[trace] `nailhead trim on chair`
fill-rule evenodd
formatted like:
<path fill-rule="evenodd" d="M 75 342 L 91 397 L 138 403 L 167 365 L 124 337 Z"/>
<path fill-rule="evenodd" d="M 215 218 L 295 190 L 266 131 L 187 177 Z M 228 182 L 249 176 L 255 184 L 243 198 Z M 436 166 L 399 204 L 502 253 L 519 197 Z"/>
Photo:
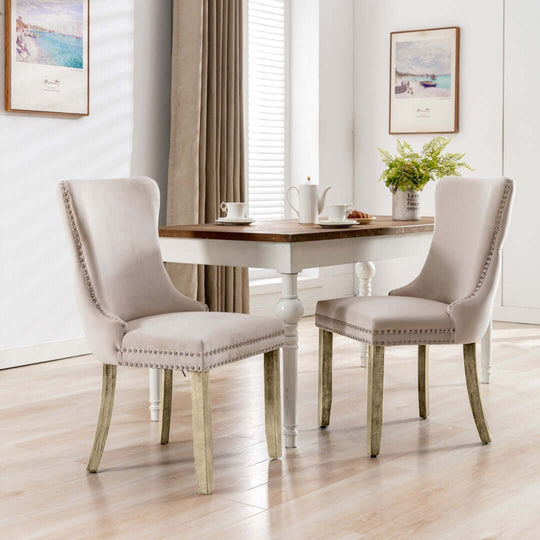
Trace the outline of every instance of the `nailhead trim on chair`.
<path fill-rule="evenodd" d="M 317 314 L 315 319 L 325 319 L 334 323 L 339 323 L 371 335 L 384 335 L 407 334 L 430 333 L 438 333 L 451 332 L 454 330 L 445 328 L 425 329 L 403 329 L 375 330 L 365 328 L 330 317 L 319 314 Z"/>
<path fill-rule="evenodd" d="M 86 263 L 79 232 L 77 226 L 73 211 L 71 199 L 66 181 L 62 181 L 61 185 L 65 209 L 68 215 L 73 238 L 77 251 L 79 259 L 79 262 L 90 298 L 98 311 L 106 317 L 116 322 L 120 322 L 125 331 L 127 328 L 127 323 L 118 317 L 104 311 L 97 299 L 95 292 Z"/>
<path fill-rule="evenodd" d="M 202 353 L 200 352 L 191 352 L 175 351 L 156 349 L 149 349 L 142 347 L 122 347 L 117 350 L 120 352 L 127 353 L 162 354 L 180 356 L 195 356 L 199 357 L 202 356 L 206 357 L 230 350 L 235 348 L 239 348 L 246 345 L 249 345 L 275 337 L 284 335 L 284 331 L 277 331 L 262 337 L 246 340 L 242 342 L 219 348 Z"/>
<path fill-rule="evenodd" d="M 416 329 L 394 330 L 384 330 L 374 331 L 329 317 L 317 314 L 316 317 L 316 326 L 325 330 L 345 336 L 358 341 L 374 345 L 395 345 L 418 344 L 453 343 L 454 329 Z M 410 336 L 414 335 L 417 336 L 421 334 L 423 339 L 413 338 L 415 339 L 401 339 L 388 344 L 387 340 L 377 340 L 377 336 L 392 336 L 403 335 Z M 445 333 L 444 334 L 451 334 L 452 338 L 441 339 L 437 339 L 430 337 Z M 368 335 L 365 338 L 344 330 L 347 328 L 354 330 Z"/>
<path fill-rule="evenodd" d="M 184 369 L 190 371 L 195 371 L 199 372 L 204 371 L 200 366 L 195 366 L 186 364 L 180 365 L 156 363 L 134 362 L 124 361 L 123 359 L 117 363 L 121 366 L 138 367 L 161 369 L 177 369 L 179 370 Z M 208 369 L 235 362 L 247 358 L 275 350 L 282 347 L 283 343 L 279 344 L 275 344 L 261 349 L 237 356 L 231 359 L 224 360 L 214 363 L 209 366 L 204 366 Z M 171 354 L 164 351 L 163 354 Z"/>
<path fill-rule="evenodd" d="M 464 298 L 451 303 L 448 308 L 448 313 L 452 316 L 453 307 L 471 299 L 477 295 L 481 288 L 484 282 L 490 267 L 496 247 L 502 223 L 504 211 L 511 193 L 512 187 L 512 182 L 507 179 L 498 209 L 496 222 L 488 254 L 475 289 L 472 294 Z"/>

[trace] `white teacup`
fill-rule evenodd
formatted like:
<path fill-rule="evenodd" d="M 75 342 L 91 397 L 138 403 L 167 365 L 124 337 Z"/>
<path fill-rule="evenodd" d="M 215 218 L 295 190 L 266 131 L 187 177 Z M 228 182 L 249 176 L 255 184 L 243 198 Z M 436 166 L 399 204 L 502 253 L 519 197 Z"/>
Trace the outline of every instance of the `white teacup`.
<path fill-rule="evenodd" d="M 224 212 L 227 219 L 242 219 L 246 218 L 247 208 L 247 203 L 239 202 L 222 202 L 220 206 L 221 210 Z"/>
<path fill-rule="evenodd" d="M 328 212 L 328 220 L 330 221 L 337 222 L 346 221 L 347 217 L 349 211 L 352 206 L 351 204 L 330 204 L 327 206 Z"/>

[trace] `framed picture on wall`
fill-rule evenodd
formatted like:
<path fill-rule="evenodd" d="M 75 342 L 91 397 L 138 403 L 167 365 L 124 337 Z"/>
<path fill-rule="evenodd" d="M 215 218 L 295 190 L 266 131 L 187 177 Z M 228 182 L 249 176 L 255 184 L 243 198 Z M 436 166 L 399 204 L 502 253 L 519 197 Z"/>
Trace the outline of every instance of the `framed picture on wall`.
<path fill-rule="evenodd" d="M 6 0 L 6 48 L 5 106 L 7 111 L 33 112 L 84 116 L 89 114 L 89 0 Z"/>
<path fill-rule="evenodd" d="M 459 26 L 433 29 L 395 32 L 390 34 L 390 88 L 389 133 L 394 134 L 421 133 L 452 133 L 458 131 L 459 77 Z"/>

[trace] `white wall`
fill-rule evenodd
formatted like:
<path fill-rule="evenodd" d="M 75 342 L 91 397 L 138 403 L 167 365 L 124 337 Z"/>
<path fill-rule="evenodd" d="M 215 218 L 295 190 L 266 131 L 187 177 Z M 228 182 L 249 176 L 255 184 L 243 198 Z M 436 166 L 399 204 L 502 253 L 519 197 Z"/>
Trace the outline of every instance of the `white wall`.
<path fill-rule="evenodd" d="M 324 186 L 331 185 L 332 189 L 328 193 L 327 203 L 353 203 L 353 128 L 354 118 L 351 112 L 354 106 L 354 73 L 353 45 L 354 41 L 353 24 L 353 0 L 320 0 L 319 45 L 319 105 L 318 109 L 319 127 L 318 137 L 319 147 L 319 171 L 320 183 Z"/>
<path fill-rule="evenodd" d="M 139 0 L 91 0 L 90 5 L 90 116 L 86 118 L 71 118 L 0 112 L 0 244 L 0 367 L 25 361 L 35 353 L 43 360 L 85 350 L 72 292 L 70 266 L 55 195 L 57 181 L 67 178 L 98 178 L 145 174 L 155 177 L 163 189 L 166 181 L 168 150 L 168 116 L 170 68 L 170 0 Z M 4 41 L 4 10 L 1 2 L 0 43 Z M 49 348 L 19 349 L 52 342 Z M 2 69 L 0 88 L 4 88 Z"/>
<path fill-rule="evenodd" d="M 328 195 L 328 202 L 352 203 L 353 155 L 353 15 L 353 0 L 295 0 L 291 2 L 290 77 L 291 96 L 290 101 L 290 143 L 291 185 L 305 183 L 307 175 L 322 187 L 333 186 Z"/>
<path fill-rule="evenodd" d="M 319 183 L 319 41 L 319 0 L 297 0 L 290 3 L 288 12 L 290 37 L 289 42 L 289 85 L 290 89 L 289 110 L 289 142 L 290 164 L 290 185 L 297 185 L 306 181 L 306 177 L 310 176 L 313 182 Z M 286 215 L 291 218 L 296 216 L 286 204 Z"/>
<path fill-rule="evenodd" d="M 389 34 L 393 31 L 452 26 L 459 26 L 461 30 L 460 92 L 460 131 L 453 135 L 449 151 L 466 152 L 466 159 L 475 170 L 471 174 L 488 177 L 502 175 L 503 4 L 502 0 L 449 0 L 445 1 L 423 0 L 391 0 L 377 1 L 357 0 L 354 5 L 355 13 L 355 201 L 356 207 L 374 213 L 391 214 L 391 196 L 384 184 L 377 181 L 382 169 L 377 147 L 393 151 L 398 137 L 388 134 Z M 405 283 L 415 276 L 424 260 L 420 258 L 378 262 L 373 292 L 384 295 L 390 289 Z M 422 197 L 422 214 L 433 215 L 434 186 L 430 185 L 424 191 Z M 400 135 L 416 147 L 421 147 L 432 135 Z"/>
<path fill-rule="evenodd" d="M 540 155 L 540 139 L 538 129 L 540 122 L 540 102 L 538 98 L 540 85 L 540 72 L 537 68 L 540 61 L 540 3 L 536 0 L 505 0 L 505 41 L 504 158 L 504 173 L 517 181 L 516 196 L 512 219 L 503 257 L 502 307 L 496 311 L 496 317 L 514 321 L 540 323 L 540 252 L 538 238 L 540 227 L 540 216 L 538 210 L 538 202 L 540 198 L 540 189 L 537 160 Z"/>
<path fill-rule="evenodd" d="M 168 170 L 170 123 L 171 58 L 172 0 L 136 0 L 133 4 L 133 129 L 131 165 L 131 174 L 136 175 L 145 175 L 153 178 L 159 183 L 161 195 L 160 223 L 165 225 Z"/>

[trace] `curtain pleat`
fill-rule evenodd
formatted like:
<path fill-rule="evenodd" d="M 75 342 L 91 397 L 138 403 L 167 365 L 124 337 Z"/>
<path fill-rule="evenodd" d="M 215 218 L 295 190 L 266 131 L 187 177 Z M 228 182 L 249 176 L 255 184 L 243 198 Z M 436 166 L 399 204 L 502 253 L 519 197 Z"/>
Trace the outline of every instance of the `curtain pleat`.
<path fill-rule="evenodd" d="M 175 0 L 173 30 L 171 139 L 169 173 L 167 224 L 212 223 L 220 216 L 219 207 L 222 201 L 246 201 L 243 114 L 243 34 L 242 0 Z M 248 270 L 244 268 L 184 265 L 167 265 L 172 280 L 182 292 L 207 303 L 212 311 L 249 312 L 249 287 Z"/>

